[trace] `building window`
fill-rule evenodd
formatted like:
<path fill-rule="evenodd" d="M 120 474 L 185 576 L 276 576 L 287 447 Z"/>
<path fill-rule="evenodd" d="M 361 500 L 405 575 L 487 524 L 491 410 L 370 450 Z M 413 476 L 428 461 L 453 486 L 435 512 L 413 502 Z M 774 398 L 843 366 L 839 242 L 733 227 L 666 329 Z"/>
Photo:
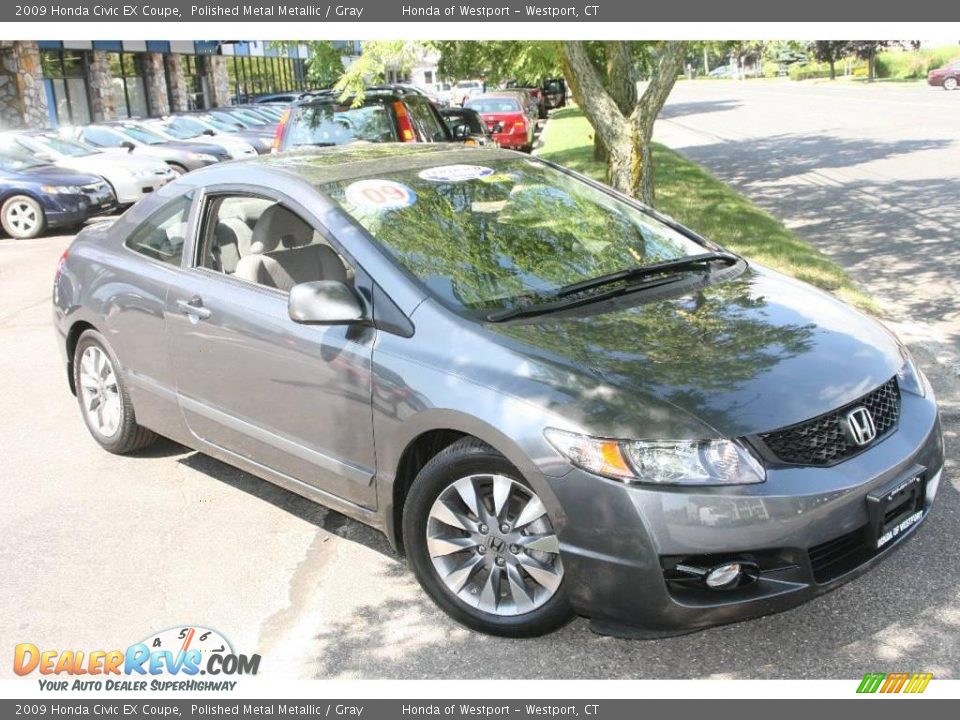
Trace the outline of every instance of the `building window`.
<path fill-rule="evenodd" d="M 41 50 L 41 63 L 44 80 L 55 111 L 55 124 L 65 124 L 80 125 L 89 123 L 91 119 L 86 68 L 86 59 L 83 53 L 78 51 Z"/>
<path fill-rule="evenodd" d="M 117 115 L 121 118 L 145 117 L 151 115 L 147 96 L 141 56 L 130 53 L 107 53 L 112 81 L 112 92 Z"/>
<path fill-rule="evenodd" d="M 424 70 L 424 82 L 426 85 L 430 85 L 434 82 L 434 78 L 432 70 Z"/>
<path fill-rule="evenodd" d="M 207 79 L 199 68 L 198 57 L 186 55 L 182 57 L 182 70 L 186 88 L 188 109 L 193 110 L 206 109 L 210 106 Z"/>

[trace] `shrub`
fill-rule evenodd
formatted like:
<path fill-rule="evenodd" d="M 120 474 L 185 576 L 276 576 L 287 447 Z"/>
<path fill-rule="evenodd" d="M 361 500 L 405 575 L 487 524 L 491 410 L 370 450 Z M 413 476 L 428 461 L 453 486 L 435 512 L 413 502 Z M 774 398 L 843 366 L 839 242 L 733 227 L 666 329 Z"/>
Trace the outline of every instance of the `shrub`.
<path fill-rule="evenodd" d="M 960 46 L 949 46 L 936 48 L 926 48 L 916 51 L 890 51 L 879 53 L 876 59 L 876 66 L 877 76 L 881 78 L 904 79 L 925 79 L 930 70 L 940 67 L 960 57 Z"/>

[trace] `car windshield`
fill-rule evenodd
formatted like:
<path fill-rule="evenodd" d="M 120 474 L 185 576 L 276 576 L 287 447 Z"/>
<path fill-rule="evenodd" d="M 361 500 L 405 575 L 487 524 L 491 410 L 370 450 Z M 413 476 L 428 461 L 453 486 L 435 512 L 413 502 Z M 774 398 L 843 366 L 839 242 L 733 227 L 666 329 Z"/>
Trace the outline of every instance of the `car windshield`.
<path fill-rule="evenodd" d="M 123 125 L 118 128 L 123 134 L 133 139 L 148 145 L 157 145 L 167 142 L 165 138 L 143 127 L 136 125 Z"/>
<path fill-rule="evenodd" d="M 100 152 L 93 147 L 85 143 L 56 135 L 34 135 L 33 139 L 46 148 L 58 154 L 70 157 L 83 157 L 98 154 Z"/>
<path fill-rule="evenodd" d="M 398 138 L 392 118 L 387 107 L 379 103 L 353 108 L 349 103 L 341 105 L 334 103 L 313 103 L 295 108 L 284 142 L 284 146 L 291 147 L 310 145 L 340 145 L 358 141 L 375 142 L 396 142 Z"/>
<path fill-rule="evenodd" d="M 181 124 L 168 123 L 162 125 L 163 132 L 179 140 L 185 140 L 194 138 L 203 134 L 203 127 L 197 123 Z"/>
<path fill-rule="evenodd" d="M 603 275 L 704 253 L 705 247 L 636 208 L 580 180 L 534 159 L 507 159 L 480 165 L 445 165 L 401 170 L 324 184 L 319 188 L 333 199 L 436 296 L 460 310 L 485 311 L 510 308 L 550 296 L 564 286 Z"/>
<path fill-rule="evenodd" d="M 510 98 L 482 98 L 468 101 L 464 106 L 481 113 L 515 113 L 520 111 L 520 107 L 518 101 Z"/>
<path fill-rule="evenodd" d="M 0 170 L 11 172 L 15 172 L 43 166 L 49 164 L 37 160 L 24 153 L 5 149 L 0 150 Z"/>
<path fill-rule="evenodd" d="M 242 128 L 237 126 L 237 123 L 212 115 L 205 115 L 198 118 L 182 118 L 178 119 L 187 122 L 195 122 L 223 132 L 231 133 L 236 132 Z"/>
<path fill-rule="evenodd" d="M 269 124 L 267 120 L 256 113 L 242 109 L 235 109 L 228 112 L 233 116 L 254 126 L 261 126 Z"/>
<path fill-rule="evenodd" d="M 246 128 L 251 128 L 257 125 L 245 118 L 226 112 L 212 112 L 210 116 L 225 124 L 230 130 L 235 131 Z"/>

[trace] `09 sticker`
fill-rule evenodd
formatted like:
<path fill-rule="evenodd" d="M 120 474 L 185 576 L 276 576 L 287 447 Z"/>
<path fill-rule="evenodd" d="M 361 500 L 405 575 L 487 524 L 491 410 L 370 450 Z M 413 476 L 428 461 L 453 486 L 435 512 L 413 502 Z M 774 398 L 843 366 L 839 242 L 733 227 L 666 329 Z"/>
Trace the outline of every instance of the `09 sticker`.
<path fill-rule="evenodd" d="M 345 199 L 353 206 L 360 209 L 373 210 L 382 210 L 399 209 L 412 206 L 418 200 L 415 191 L 402 183 L 384 179 L 366 179 L 351 183 L 345 190 Z"/>

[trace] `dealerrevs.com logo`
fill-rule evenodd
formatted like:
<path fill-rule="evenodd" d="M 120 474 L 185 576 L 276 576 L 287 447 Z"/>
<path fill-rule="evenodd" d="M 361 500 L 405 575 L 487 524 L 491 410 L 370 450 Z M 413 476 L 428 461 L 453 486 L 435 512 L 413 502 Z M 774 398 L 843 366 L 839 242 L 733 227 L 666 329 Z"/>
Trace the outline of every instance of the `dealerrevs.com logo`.
<path fill-rule="evenodd" d="M 38 682 L 41 690 L 60 691 L 86 690 L 115 691 L 171 690 L 178 691 L 232 691 L 238 682 L 227 678 L 257 674 L 261 658 L 259 654 L 246 655 L 236 653 L 228 639 L 213 629 L 200 626 L 183 626 L 164 630 L 122 650 L 72 650 L 42 649 L 31 643 L 19 643 L 14 650 L 14 672 L 23 677 L 39 672 Z"/>

